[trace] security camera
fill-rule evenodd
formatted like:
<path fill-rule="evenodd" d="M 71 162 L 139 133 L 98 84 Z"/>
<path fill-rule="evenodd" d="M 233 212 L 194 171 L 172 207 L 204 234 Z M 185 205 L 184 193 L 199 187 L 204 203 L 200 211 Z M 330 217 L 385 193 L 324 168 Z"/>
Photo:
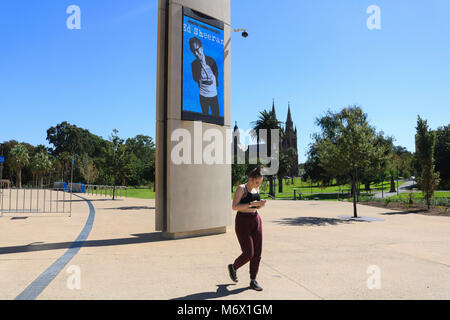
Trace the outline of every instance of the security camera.
<path fill-rule="evenodd" d="M 247 33 L 246 29 L 232 29 L 233 32 L 241 32 L 242 30 L 242 36 L 243 38 L 247 38 L 248 36 L 248 31 Z"/>

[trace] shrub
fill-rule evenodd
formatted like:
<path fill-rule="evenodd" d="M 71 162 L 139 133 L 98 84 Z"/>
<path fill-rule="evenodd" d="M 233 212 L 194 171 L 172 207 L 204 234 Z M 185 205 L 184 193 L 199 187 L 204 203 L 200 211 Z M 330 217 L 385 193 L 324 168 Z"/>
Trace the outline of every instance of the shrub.
<path fill-rule="evenodd" d="M 415 194 L 412 192 L 411 192 L 407 194 L 407 201 L 409 205 L 412 205 L 414 202 Z"/>
<path fill-rule="evenodd" d="M 402 203 L 406 208 L 407 209 L 409 209 L 412 203 L 409 203 L 411 202 L 407 199 L 405 199 L 401 201 Z"/>
<path fill-rule="evenodd" d="M 361 202 L 365 202 L 374 201 L 375 199 L 374 200 L 374 196 L 373 194 L 370 194 L 366 195 L 360 195 L 359 200 Z"/>
<path fill-rule="evenodd" d="M 441 198 L 435 198 L 433 199 L 436 204 L 437 205 L 445 207 L 450 207 L 450 198 L 447 198 L 443 197 Z"/>

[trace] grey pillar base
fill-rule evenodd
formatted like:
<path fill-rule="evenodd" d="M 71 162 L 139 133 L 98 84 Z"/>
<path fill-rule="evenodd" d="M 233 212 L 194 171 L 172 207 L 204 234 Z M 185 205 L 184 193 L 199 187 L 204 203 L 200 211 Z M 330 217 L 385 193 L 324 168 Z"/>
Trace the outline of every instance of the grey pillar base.
<path fill-rule="evenodd" d="M 167 239 L 173 239 L 171 240 L 186 238 L 204 236 L 210 235 L 221 234 L 226 233 L 226 227 L 217 227 L 219 228 L 204 229 L 200 230 L 196 230 L 184 232 L 164 232 L 163 231 L 162 236 Z"/>

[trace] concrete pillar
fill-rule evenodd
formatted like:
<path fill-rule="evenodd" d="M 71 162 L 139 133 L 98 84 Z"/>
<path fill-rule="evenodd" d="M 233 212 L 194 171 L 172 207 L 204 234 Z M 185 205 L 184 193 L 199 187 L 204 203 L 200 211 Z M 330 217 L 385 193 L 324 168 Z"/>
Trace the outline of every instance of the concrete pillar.
<path fill-rule="evenodd" d="M 231 132 L 230 113 L 230 0 L 159 0 L 158 33 L 156 130 L 156 212 L 155 221 L 156 229 L 162 231 L 167 238 L 176 238 L 224 233 L 227 226 L 231 225 L 231 163 L 224 158 L 222 164 L 194 164 L 194 150 L 203 149 L 212 142 L 194 141 L 194 136 L 200 131 L 204 132 L 212 128 L 219 130 L 225 136 Z M 223 86 L 223 125 L 211 123 L 182 120 L 183 52 L 183 7 L 190 9 L 223 22 L 223 46 L 224 52 L 223 73 L 220 78 Z M 185 128 L 192 136 L 191 150 L 192 164 L 175 164 L 171 159 L 172 149 L 180 142 L 171 140 L 172 133 L 179 128 Z M 225 150 L 231 147 L 231 136 L 229 145 L 223 142 L 223 155 L 229 154 Z"/>

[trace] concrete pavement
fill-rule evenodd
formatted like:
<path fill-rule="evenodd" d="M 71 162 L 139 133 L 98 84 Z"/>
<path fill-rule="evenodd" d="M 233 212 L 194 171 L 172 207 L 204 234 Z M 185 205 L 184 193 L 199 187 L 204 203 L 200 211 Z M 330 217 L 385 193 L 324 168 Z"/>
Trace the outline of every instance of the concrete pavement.
<path fill-rule="evenodd" d="M 271 201 L 260 212 L 263 222 L 263 253 L 258 280 L 264 288 L 263 292 L 248 290 L 248 264 L 238 270 L 239 284 L 234 284 L 228 277 L 226 266 L 241 253 L 232 225 L 226 234 L 178 240 L 165 240 L 154 229 L 154 200 L 124 199 L 114 201 L 93 196 L 88 196 L 95 209 L 95 219 L 87 240 L 76 254 L 39 295 L 36 299 L 450 299 L 450 239 L 449 234 L 450 218 L 410 214 L 366 206 L 358 206 L 359 215 L 385 219 L 373 222 L 345 221 L 337 216 L 352 214 L 352 204 L 344 202 L 294 201 Z M 80 199 L 73 202 L 73 217 L 39 217 L 23 219 L 0 218 L 0 299 L 14 299 L 68 250 L 85 225 L 89 212 L 88 202 Z M 80 289 L 69 289 L 73 277 L 75 269 L 80 271 Z M 369 289 L 366 283 L 374 283 L 374 271 L 378 272 L 380 289 Z"/>

